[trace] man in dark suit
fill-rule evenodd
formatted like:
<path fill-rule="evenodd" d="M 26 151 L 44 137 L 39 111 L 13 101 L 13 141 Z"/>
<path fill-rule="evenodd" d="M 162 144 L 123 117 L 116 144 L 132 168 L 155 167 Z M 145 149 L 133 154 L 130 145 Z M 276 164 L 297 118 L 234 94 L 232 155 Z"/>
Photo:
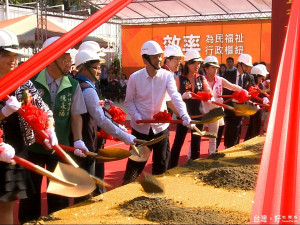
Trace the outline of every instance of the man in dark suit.
<path fill-rule="evenodd" d="M 248 90 L 249 86 L 254 84 L 254 77 L 251 75 L 249 73 L 252 67 L 252 57 L 247 54 L 241 54 L 238 59 L 237 69 L 230 70 L 226 70 L 224 77 L 227 80 L 232 83 L 240 86 L 244 89 Z M 233 146 L 239 143 L 241 128 L 242 116 L 236 116 L 233 112 L 229 110 L 225 110 L 225 121 L 224 144 L 227 149 L 228 148 Z M 223 90 L 223 95 L 231 95 L 233 92 L 225 88 Z M 233 105 L 232 101 L 230 101 L 229 105 Z"/>

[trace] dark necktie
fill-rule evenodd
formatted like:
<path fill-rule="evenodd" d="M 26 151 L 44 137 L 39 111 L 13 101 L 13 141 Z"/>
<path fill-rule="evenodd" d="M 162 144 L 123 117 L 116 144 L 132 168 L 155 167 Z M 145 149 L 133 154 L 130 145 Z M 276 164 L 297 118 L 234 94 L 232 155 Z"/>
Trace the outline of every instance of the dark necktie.
<path fill-rule="evenodd" d="M 242 87 L 242 77 L 243 76 L 239 75 L 238 84 L 238 86 Z"/>

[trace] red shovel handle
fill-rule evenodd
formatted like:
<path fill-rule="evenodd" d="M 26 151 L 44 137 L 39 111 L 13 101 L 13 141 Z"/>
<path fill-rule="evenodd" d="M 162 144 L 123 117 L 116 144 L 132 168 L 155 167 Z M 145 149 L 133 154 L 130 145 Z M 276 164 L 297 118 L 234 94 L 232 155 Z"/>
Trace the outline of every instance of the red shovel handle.
<path fill-rule="evenodd" d="M 218 95 L 218 98 L 222 97 L 223 98 L 232 98 L 232 95 Z"/>
<path fill-rule="evenodd" d="M 137 120 L 136 122 L 137 124 L 142 123 L 167 123 L 178 124 L 182 124 L 182 120 Z"/>
<path fill-rule="evenodd" d="M 36 170 L 36 165 L 29 161 L 15 155 L 13 158 L 16 163 L 29 170 L 34 171 Z M 4 151 L 1 148 L 0 147 L 0 152 Z"/>
<path fill-rule="evenodd" d="M 59 145 L 63 150 L 67 151 L 74 152 L 76 148 L 70 146 L 59 144 Z M 80 149 L 83 153 L 89 156 L 94 157 L 98 156 L 99 155 L 93 152 L 88 152 L 82 149 Z"/>

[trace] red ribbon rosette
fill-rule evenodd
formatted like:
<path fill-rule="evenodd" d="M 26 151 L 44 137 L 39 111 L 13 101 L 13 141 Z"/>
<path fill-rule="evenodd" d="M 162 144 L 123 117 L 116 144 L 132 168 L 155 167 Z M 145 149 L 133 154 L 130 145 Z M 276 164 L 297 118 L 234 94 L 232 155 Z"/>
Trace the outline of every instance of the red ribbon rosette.
<path fill-rule="evenodd" d="M 247 101 L 248 97 L 245 91 L 239 91 L 241 92 L 236 91 L 232 94 L 232 98 L 238 101 L 238 103 L 245 103 L 243 102 Z"/>
<path fill-rule="evenodd" d="M 250 86 L 249 89 L 249 93 L 251 96 L 253 98 L 261 102 L 263 102 L 263 99 L 259 97 L 259 95 L 261 92 L 259 88 L 258 87 Z"/>
<path fill-rule="evenodd" d="M 250 95 L 254 98 L 257 98 L 260 93 L 260 92 L 256 87 L 252 86 L 249 87 L 249 93 L 248 91 L 249 95 Z"/>
<path fill-rule="evenodd" d="M 112 108 L 111 106 L 109 110 L 108 108 L 108 113 L 112 116 L 112 120 L 117 123 L 123 122 L 126 121 L 126 114 L 121 108 L 116 106 L 112 106 Z"/>
<path fill-rule="evenodd" d="M 39 129 L 42 130 L 44 130 L 46 126 L 46 123 L 48 119 L 48 113 L 44 112 L 43 109 L 39 108 L 31 103 L 31 95 L 27 90 L 26 93 L 27 96 L 26 100 L 22 106 L 24 113 L 23 117 L 25 120 L 29 125 L 33 125 Z"/>
<path fill-rule="evenodd" d="M 205 92 L 197 92 L 196 95 L 198 96 L 194 96 L 203 101 L 207 101 L 211 99 L 212 97 L 213 96 L 209 93 Z"/>
<path fill-rule="evenodd" d="M 153 119 L 157 121 L 161 121 L 172 120 L 171 114 L 167 112 L 167 110 L 162 111 L 164 112 L 159 112 L 153 116 Z"/>

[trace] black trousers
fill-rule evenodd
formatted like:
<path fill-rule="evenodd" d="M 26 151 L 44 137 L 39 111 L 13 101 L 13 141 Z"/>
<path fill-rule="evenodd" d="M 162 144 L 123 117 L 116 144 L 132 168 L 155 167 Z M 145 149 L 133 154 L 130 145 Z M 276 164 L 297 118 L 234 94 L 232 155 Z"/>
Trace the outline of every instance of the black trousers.
<path fill-rule="evenodd" d="M 146 140 L 150 140 L 159 136 L 167 134 L 167 137 L 161 141 L 148 147 L 153 151 L 153 155 L 152 162 L 153 160 L 152 170 L 152 174 L 155 175 L 161 174 L 165 172 L 166 171 L 170 153 L 169 144 L 169 129 L 167 129 L 159 133 L 155 134 L 153 133 L 152 129 L 150 129 L 149 134 L 143 134 L 133 129 L 132 130 L 132 135 L 139 139 Z M 129 158 L 127 162 L 126 169 L 123 179 L 123 185 L 127 184 L 136 180 L 136 178 L 140 175 L 144 168 L 147 162 L 138 162 L 134 161 Z"/>
<path fill-rule="evenodd" d="M 20 224 L 31 220 L 35 220 L 41 216 L 41 192 L 42 176 L 36 173 L 30 172 L 30 176 L 32 180 L 33 186 L 34 184 L 35 193 L 28 193 L 28 199 L 20 199 L 19 210 L 19 218 Z M 54 171 L 59 159 L 56 154 L 48 155 L 35 153 L 28 150 L 28 160 L 44 168 L 45 164 L 48 171 Z M 52 194 L 47 194 L 48 210 L 48 214 L 49 214 L 67 207 L 69 206 L 69 198 Z"/>
<path fill-rule="evenodd" d="M 224 130 L 224 126 L 219 126 L 217 139 L 215 140 L 217 141 L 216 144 L 216 148 L 217 150 L 221 142 Z"/>
<path fill-rule="evenodd" d="M 105 168 L 104 163 L 98 163 L 96 160 L 95 169 L 95 176 L 103 180 L 104 180 L 105 172 Z M 106 188 L 104 187 L 97 187 L 93 193 L 93 196 L 96 196 L 105 192 L 106 192 Z M 99 149 L 103 149 L 106 141 L 105 139 L 98 139 L 97 144 L 97 148 Z"/>
<path fill-rule="evenodd" d="M 173 145 L 171 151 L 171 155 L 168 168 L 170 169 L 177 166 L 182 146 L 189 128 L 181 124 L 177 124 L 176 133 Z M 192 130 L 191 132 L 191 158 L 192 160 L 196 159 L 200 157 L 200 148 L 201 136 L 192 134 L 193 132 Z M 198 129 L 202 130 L 203 126 L 204 125 L 200 124 L 196 125 Z"/>
<path fill-rule="evenodd" d="M 246 135 L 244 140 L 247 140 L 252 138 L 258 135 L 259 135 L 261 127 L 262 113 L 261 109 L 260 111 L 259 109 L 254 115 L 250 116 L 249 124 Z"/>
<path fill-rule="evenodd" d="M 224 140 L 224 144 L 226 148 L 229 148 L 239 143 L 241 130 L 242 118 L 241 116 L 235 116 L 234 112 L 225 109 L 224 111 L 226 116 L 224 118 L 225 123 Z"/>

